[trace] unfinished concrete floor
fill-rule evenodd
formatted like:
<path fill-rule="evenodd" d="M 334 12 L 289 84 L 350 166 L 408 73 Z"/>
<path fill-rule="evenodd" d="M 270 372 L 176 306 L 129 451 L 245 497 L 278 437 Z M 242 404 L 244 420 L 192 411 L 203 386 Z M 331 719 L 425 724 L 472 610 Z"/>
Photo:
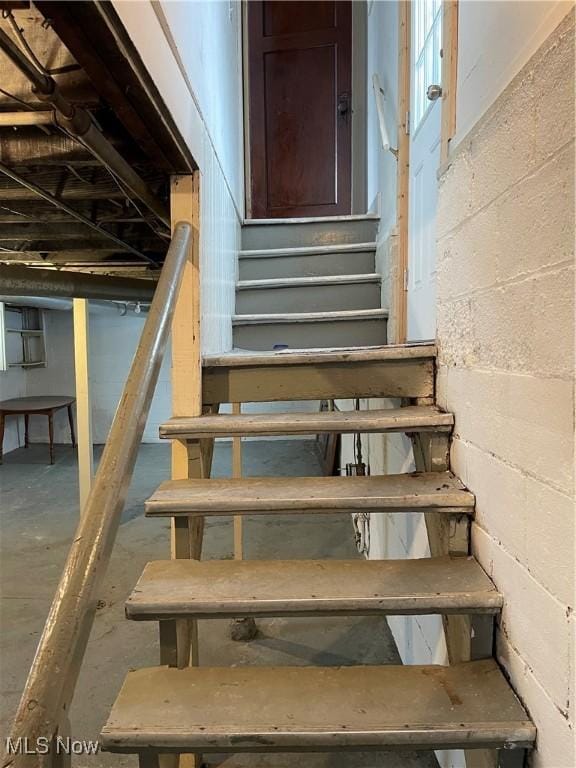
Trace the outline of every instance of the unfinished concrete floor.
<path fill-rule="evenodd" d="M 0 729 L 2 747 L 39 639 L 78 517 L 76 460 L 71 447 L 58 446 L 56 465 L 48 466 L 46 445 L 34 445 L 8 454 L 0 471 L 0 592 L 1 596 L 0 685 Z M 128 669 L 158 664 L 157 624 L 126 621 L 123 604 L 148 560 L 166 558 L 169 553 L 169 520 L 149 520 L 143 517 L 143 502 L 160 482 L 169 476 L 169 445 L 142 445 L 72 709 L 72 734 L 75 739 L 96 739 Z M 385 620 L 378 617 L 350 618 L 327 618 L 259 620 L 259 637 L 249 644 L 230 641 L 228 621 L 200 621 L 201 664 L 217 666 L 244 664 L 279 665 L 337 665 L 398 663 L 397 650 Z M 245 545 L 247 558 L 356 558 L 350 515 L 315 516 L 247 517 L 245 528 Z M 299 766 L 305 768 L 375 767 L 384 768 L 432 768 L 438 764 L 432 754 L 372 753 L 353 754 L 210 757 L 209 764 L 247 768 Z M 254 475 L 318 475 L 320 471 L 313 441 L 274 441 L 245 443 L 244 473 Z M 232 556 L 232 528 L 230 519 L 222 518 L 207 522 L 204 553 L 206 558 L 228 558 Z M 137 766 L 135 757 L 101 754 L 74 758 L 74 768 L 102 768 L 106 766 Z M 218 443 L 215 454 L 214 475 L 229 476 L 231 467 L 230 444 Z"/>

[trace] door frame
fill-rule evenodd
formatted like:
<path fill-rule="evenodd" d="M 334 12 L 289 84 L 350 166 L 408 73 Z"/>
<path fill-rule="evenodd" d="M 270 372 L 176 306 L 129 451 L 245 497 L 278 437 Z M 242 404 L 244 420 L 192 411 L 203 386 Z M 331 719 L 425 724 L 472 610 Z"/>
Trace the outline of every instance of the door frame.
<path fill-rule="evenodd" d="M 351 215 L 363 214 L 367 213 L 366 190 L 367 168 L 367 137 L 364 128 L 366 123 L 367 77 L 367 68 L 364 54 L 367 36 L 367 0 L 350 0 L 352 5 L 352 70 L 351 74 L 352 90 L 351 133 Z M 244 146 L 244 160 L 245 220 L 250 219 L 252 210 L 251 175 L 250 143 L 249 76 L 248 46 L 249 42 L 248 31 L 248 0 L 242 0 L 242 66 Z"/>
<path fill-rule="evenodd" d="M 396 222 L 398 239 L 394 292 L 395 343 L 405 343 L 407 338 L 408 283 L 409 255 L 409 192 L 410 150 L 409 119 L 411 103 L 411 0 L 400 0 L 398 24 L 398 121 L 397 216 Z M 458 0 L 442 0 L 442 79 L 440 157 L 439 176 L 449 166 L 450 142 L 456 131 L 456 105 L 458 38 Z"/>

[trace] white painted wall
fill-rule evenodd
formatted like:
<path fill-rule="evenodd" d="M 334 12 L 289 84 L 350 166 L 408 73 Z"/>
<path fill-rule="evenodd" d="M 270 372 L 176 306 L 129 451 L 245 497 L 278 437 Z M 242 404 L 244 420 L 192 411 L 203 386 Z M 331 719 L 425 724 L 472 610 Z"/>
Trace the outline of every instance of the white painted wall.
<path fill-rule="evenodd" d="M 0 371 L 0 400 L 11 399 L 26 396 L 26 373 L 23 369 L 17 368 L 13 368 L 6 371 Z M 22 417 L 7 417 L 5 421 L 5 426 L 4 445 L 3 450 L 5 454 L 24 444 L 24 426 Z"/>
<path fill-rule="evenodd" d="M 105 442 L 141 335 L 145 317 L 132 314 L 121 316 L 117 311 L 90 313 L 90 371 L 93 417 L 93 439 L 96 444 Z M 47 364 L 45 368 L 27 370 L 17 369 L 0 373 L 1 399 L 20 396 L 49 395 L 75 395 L 73 344 L 73 321 L 71 312 L 46 310 L 44 314 Z M 159 424 L 169 418 L 171 406 L 170 351 L 168 347 L 143 435 L 143 442 L 157 442 Z M 16 428 L 16 419 L 9 418 L 5 442 L 5 454 L 24 444 L 23 419 Z M 66 411 L 57 412 L 54 420 L 55 442 L 67 444 L 71 441 Z M 47 421 L 45 417 L 37 416 L 30 419 L 30 442 L 47 442 Z"/>
<path fill-rule="evenodd" d="M 240 245 L 240 226 L 244 211 L 241 30 L 241 4 L 232 0 L 214 0 L 210 2 L 151 2 L 147 0 L 113 0 L 114 6 L 199 166 L 202 176 L 201 181 L 202 347 L 204 352 L 226 351 L 232 347 L 231 319 L 234 309 L 234 288 L 236 276 L 236 255 Z"/>
<path fill-rule="evenodd" d="M 157 11 L 169 29 L 164 32 L 172 38 L 169 42 L 175 47 L 190 87 L 193 92 L 195 105 L 230 186 L 231 193 L 238 207 L 242 207 L 244 186 L 242 157 L 243 149 L 243 124 L 241 74 L 241 4 L 232 0 L 212 0 L 180 2 L 169 0 L 158 3 Z M 168 55 L 163 44 L 158 51 L 159 55 Z M 168 100 L 168 92 L 161 91 L 164 98 Z M 194 154 L 198 154 L 190 144 Z"/>
<path fill-rule="evenodd" d="M 382 276 L 381 306 L 388 309 L 392 307 L 394 278 L 392 254 L 396 244 L 395 230 L 396 220 L 396 184 L 397 162 L 392 153 L 383 150 L 378 116 L 373 88 L 373 74 L 378 73 L 385 96 L 385 121 L 391 146 L 397 147 L 398 40 L 398 6 L 396 0 L 378 0 L 367 4 L 367 91 L 366 95 L 367 113 L 367 199 L 370 210 L 381 214 L 377 238 L 377 248 L 375 258 L 376 271 Z M 390 338 L 394 333 L 394 318 L 387 325 Z"/>
<path fill-rule="evenodd" d="M 89 350 L 93 424 L 93 440 L 96 444 L 105 442 L 141 335 L 145 319 L 141 316 L 131 315 L 122 316 L 114 312 L 98 313 L 90 314 L 90 333 Z M 158 432 L 159 424 L 171 416 L 170 349 L 168 346 L 164 359 L 143 435 L 142 443 L 159 442 Z M 60 313 L 65 315 L 71 324 L 72 318 L 70 313 Z"/>
<path fill-rule="evenodd" d="M 386 238 L 396 223 L 396 181 L 397 163 L 392 153 L 383 151 L 372 81 L 373 74 L 378 73 L 385 95 L 386 125 L 392 147 L 397 147 L 397 103 L 398 81 L 397 69 L 398 49 L 398 4 L 393 0 L 380 0 L 368 3 L 367 30 L 367 99 L 367 201 L 371 212 L 377 212 L 378 196 L 380 200 L 381 223 L 380 230 L 382 238 Z"/>
<path fill-rule="evenodd" d="M 456 135 L 452 143 L 454 148 L 468 132 L 553 31 L 574 4 L 570 0 L 466 0 L 459 5 L 458 76 L 456 128 Z"/>
<path fill-rule="evenodd" d="M 73 345 L 72 312 L 45 310 L 43 314 L 45 333 L 46 355 L 47 364 L 45 368 L 30 369 L 25 372 L 26 384 L 26 396 L 45 395 L 66 395 L 75 396 L 75 387 Z M 56 443 L 70 443 L 70 438 L 67 413 L 64 409 L 57 412 L 54 417 L 54 433 Z M 47 418 L 43 416 L 31 416 L 30 421 L 30 442 L 48 442 Z"/>

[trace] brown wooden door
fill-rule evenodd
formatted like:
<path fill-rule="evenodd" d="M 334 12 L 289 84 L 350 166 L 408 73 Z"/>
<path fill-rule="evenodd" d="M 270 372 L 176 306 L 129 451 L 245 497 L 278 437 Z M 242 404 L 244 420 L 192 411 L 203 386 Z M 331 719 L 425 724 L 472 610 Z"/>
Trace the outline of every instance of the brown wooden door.
<path fill-rule="evenodd" d="M 285 1 L 276 0 L 266 1 L 248 0 L 249 109 L 251 178 L 251 217 L 258 218 L 335 215 L 350 214 L 351 205 L 351 2 Z"/>

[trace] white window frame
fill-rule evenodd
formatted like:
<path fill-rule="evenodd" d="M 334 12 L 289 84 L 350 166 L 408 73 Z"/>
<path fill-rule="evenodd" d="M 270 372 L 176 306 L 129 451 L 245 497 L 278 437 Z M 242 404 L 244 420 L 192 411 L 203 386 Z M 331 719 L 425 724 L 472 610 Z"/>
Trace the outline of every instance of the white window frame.
<path fill-rule="evenodd" d="M 426 94 L 428 86 L 434 84 L 441 84 L 441 76 L 442 72 L 441 61 L 443 4 L 442 0 L 413 0 L 412 7 L 412 30 L 411 53 L 412 62 L 411 105 L 411 133 L 415 134 L 420 126 L 424 121 L 434 102 L 428 100 Z"/>

